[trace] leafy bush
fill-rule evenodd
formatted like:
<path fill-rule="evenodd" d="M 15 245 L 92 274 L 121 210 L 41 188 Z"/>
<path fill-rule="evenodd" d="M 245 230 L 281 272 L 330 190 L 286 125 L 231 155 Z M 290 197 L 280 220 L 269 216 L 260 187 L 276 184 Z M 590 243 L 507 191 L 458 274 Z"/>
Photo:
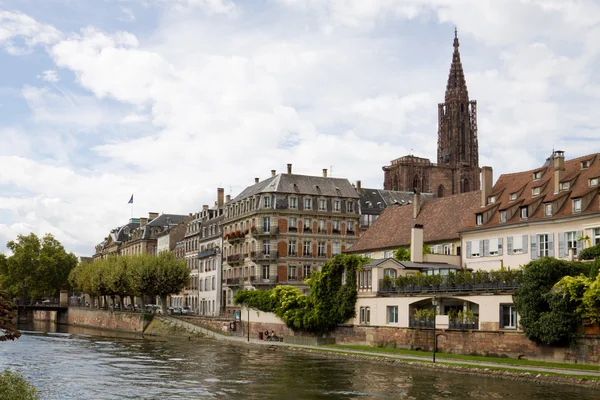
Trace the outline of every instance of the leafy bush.
<path fill-rule="evenodd" d="M 367 259 L 351 255 L 337 255 L 325 263 L 321 271 L 315 273 L 307 280 L 310 290 L 310 295 L 303 295 L 298 288 L 290 286 L 279 286 L 269 291 L 239 291 L 234 298 L 235 304 L 241 304 L 267 312 L 273 312 L 292 330 L 318 333 L 319 334 L 331 331 L 339 324 L 344 323 L 355 316 L 355 307 L 357 295 L 356 275 L 358 270 Z M 342 278 L 345 273 L 346 283 L 342 285 Z"/>
<path fill-rule="evenodd" d="M 600 257 L 600 244 L 597 244 L 597 245 L 583 249 L 579 254 L 579 259 L 584 260 L 593 260 Z"/>
<path fill-rule="evenodd" d="M 416 309 L 414 313 L 414 319 L 417 321 L 432 321 L 436 312 L 432 309 Z"/>
<path fill-rule="evenodd" d="M 9 370 L 5 370 L 0 376 L 0 391 L 3 400 L 38 400 L 39 396 L 35 387 L 30 384 L 22 375 L 17 372 L 13 372 Z"/>
<path fill-rule="evenodd" d="M 584 263 L 569 262 L 549 257 L 545 257 L 532 261 L 524 266 L 519 288 L 514 298 L 516 307 L 520 317 L 520 322 L 527 338 L 539 343 L 558 346 L 567 345 L 576 339 L 576 331 L 581 321 L 576 312 L 577 305 L 565 295 L 553 289 L 554 285 L 562 278 L 569 275 L 578 275 L 590 269 Z"/>

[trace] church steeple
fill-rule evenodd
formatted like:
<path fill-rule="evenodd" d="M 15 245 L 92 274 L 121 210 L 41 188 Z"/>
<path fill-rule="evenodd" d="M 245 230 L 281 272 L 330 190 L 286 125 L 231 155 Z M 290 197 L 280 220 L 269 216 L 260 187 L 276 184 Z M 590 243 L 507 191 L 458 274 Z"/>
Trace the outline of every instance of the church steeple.
<path fill-rule="evenodd" d="M 468 93 L 459 50 L 459 42 L 456 27 L 455 30 L 455 35 L 453 44 L 454 50 L 451 63 L 445 98 L 446 102 L 453 99 L 468 100 Z"/>

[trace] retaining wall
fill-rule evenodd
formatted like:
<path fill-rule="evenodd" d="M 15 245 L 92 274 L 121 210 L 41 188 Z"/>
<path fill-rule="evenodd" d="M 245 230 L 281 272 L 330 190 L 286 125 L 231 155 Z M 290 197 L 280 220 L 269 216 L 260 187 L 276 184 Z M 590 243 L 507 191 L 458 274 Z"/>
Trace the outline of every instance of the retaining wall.
<path fill-rule="evenodd" d="M 121 331 L 142 333 L 149 322 L 144 319 L 142 313 L 126 312 L 102 310 L 97 310 L 86 308 L 74 308 L 70 307 L 68 311 L 67 318 L 67 324 L 72 325 L 79 325 L 104 329 Z"/>

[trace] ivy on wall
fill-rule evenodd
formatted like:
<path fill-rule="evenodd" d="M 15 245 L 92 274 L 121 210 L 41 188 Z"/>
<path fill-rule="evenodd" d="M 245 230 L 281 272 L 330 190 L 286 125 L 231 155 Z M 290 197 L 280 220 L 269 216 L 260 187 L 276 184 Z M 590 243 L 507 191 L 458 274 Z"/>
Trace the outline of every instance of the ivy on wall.
<path fill-rule="evenodd" d="M 368 259 L 353 255 L 337 255 L 325 263 L 320 272 L 314 272 L 307 281 L 310 290 L 308 295 L 302 294 L 298 288 L 291 286 L 278 286 L 274 289 L 265 291 L 257 290 L 241 290 L 234 296 L 234 303 L 240 304 L 266 312 L 273 312 L 291 329 L 295 331 L 302 331 L 320 334 L 326 333 L 334 329 L 338 325 L 346 322 L 355 316 L 355 307 L 357 295 L 357 272 Z"/>

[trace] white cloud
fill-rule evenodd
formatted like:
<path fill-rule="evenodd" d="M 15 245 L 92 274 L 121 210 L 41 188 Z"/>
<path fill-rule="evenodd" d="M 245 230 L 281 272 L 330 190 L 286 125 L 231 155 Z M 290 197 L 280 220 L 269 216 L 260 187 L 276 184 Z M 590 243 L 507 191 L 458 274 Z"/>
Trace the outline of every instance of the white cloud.
<path fill-rule="evenodd" d="M 57 41 L 61 36 L 59 31 L 52 26 L 46 24 L 42 24 L 25 14 L 17 12 L 12 12 L 0 10 L 0 46 L 4 46 L 7 52 L 11 54 L 21 54 L 27 52 L 32 48 L 39 45 L 48 45 Z"/>
<path fill-rule="evenodd" d="M 55 83 L 59 81 L 61 79 L 60 78 L 57 71 L 53 70 L 46 70 L 41 72 L 43 73 L 37 77 L 51 83 Z"/>

